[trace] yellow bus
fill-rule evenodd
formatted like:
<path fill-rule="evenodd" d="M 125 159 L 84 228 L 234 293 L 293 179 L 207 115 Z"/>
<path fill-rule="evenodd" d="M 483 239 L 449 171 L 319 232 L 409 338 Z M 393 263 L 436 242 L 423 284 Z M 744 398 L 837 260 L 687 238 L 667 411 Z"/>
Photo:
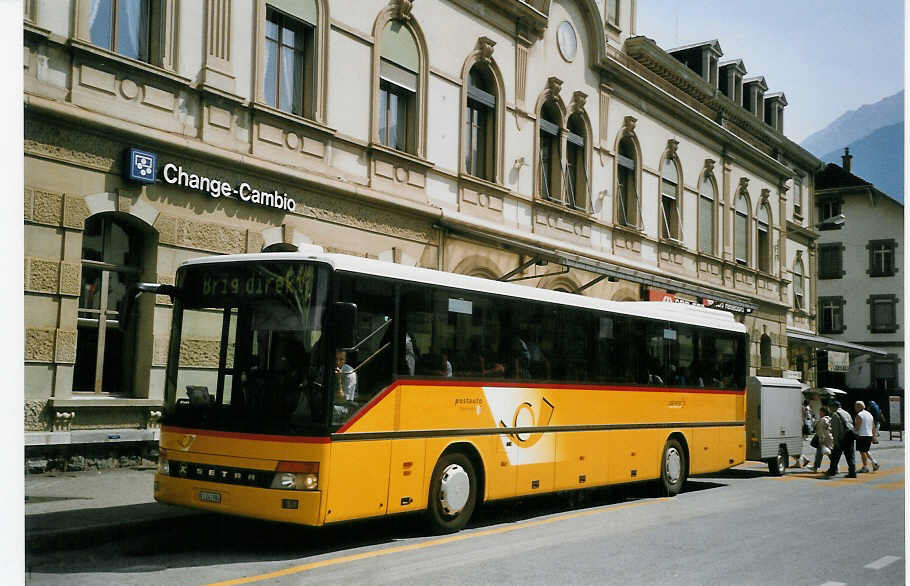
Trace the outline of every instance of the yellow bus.
<path fill-rule="evenodd" d="M 186 261 L 178 270 L 175 286 L 145 284 L 141 288 L 174 298 L 155 498 L 160 502 L 231 514 L 314 526 L 422 510 L 438 533 L 461 530 L 480 502 L 620 483 L 652 481 L 669 497 L 678 493 L 689 475 L 718 471 L 745 461 L 745 386 L 748 340 L 745 329 L 726 311 L 657 302 L 616 302 L 431 270 L 315 251 L 222 256 Z"/>

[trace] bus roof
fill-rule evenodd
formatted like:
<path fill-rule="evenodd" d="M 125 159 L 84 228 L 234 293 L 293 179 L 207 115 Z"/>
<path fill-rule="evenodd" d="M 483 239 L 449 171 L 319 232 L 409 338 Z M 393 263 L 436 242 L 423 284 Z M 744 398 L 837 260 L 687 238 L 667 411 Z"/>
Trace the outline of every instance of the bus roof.
<path fill-rule="evenodd" d="M 745 333 L 746 329 L 744 325 L 736 321 L 731 313 L 700 306 L 678 303 L 654 302 L 622 302 L 551 290 L 524 286 L 511 283 L 424 268 L 415 267 L 349 255 L 328 253 L 312 254 L 305 252 L 272 252 L 251 254 L 217 255 L 188 260 L 181 263 L 181 267 L 199 264 L 233 262 L 244 262 L 289 260 L 322 262 L 331 265 L 334 270 L 427 284 L 576 307 L 594 309 L 627 315 Z"/>

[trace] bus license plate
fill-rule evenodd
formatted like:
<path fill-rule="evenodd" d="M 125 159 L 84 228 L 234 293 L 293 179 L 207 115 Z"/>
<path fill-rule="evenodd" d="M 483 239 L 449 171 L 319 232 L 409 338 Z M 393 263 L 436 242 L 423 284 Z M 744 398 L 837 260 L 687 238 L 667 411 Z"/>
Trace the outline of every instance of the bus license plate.
<path fill-rule="evenodd" d="M 203 491 L 199 491 L 199 497 L 200 501 L 211 503 L 221 503 L 221 494 L 217 492 Z"/>

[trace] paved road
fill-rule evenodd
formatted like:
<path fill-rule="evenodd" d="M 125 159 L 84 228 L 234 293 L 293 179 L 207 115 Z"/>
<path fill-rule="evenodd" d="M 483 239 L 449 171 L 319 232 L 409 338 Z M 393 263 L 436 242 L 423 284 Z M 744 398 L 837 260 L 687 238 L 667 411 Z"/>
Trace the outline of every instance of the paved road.
<path fill-rule="evenodd" d="M 85 549 L 32 555 L 27 559 L 26 580 L 29 584 L 205 584 L 213 582 L 287 584 L 723 584 L 905 584 L 904 505 L 904 449 L 879 451 L 882 470 L 851 480 L 840 477 L 830 480 L 796 470 L 781 478 L 768 477 L 766 466 L 752 462 L 717 475 L 693 479 L 684 493 L 673 499 L 650 498 L 642 487 L 593 491 L 581 498 L 547 497 L 482 509 L 466 530 L 453 536 L 427 537 L 421 519 L 413 517 L 354 523 L 317 530 L 206 515 L 174 519 L 173 525 L 156 533 Z"/>

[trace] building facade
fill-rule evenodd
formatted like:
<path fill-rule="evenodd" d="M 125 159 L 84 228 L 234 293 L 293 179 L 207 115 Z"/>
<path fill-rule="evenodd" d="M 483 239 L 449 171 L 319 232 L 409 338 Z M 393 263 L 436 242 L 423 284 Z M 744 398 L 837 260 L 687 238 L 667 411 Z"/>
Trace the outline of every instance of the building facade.
<path fill-rule="evenodd" d="M 166 296 L 133 298 L 129 288 L 138 281 L 173 283 L 177 266 L 185 259 L 212 254 L 285 250 L 312 243 L 333 251 L 618 300 L 658 300 L 699 303 L 733 312 L 752 332 L 751 371 L 774 374 L 793 368 L 786 329 L 815 330 L 814 175 L 821 163 L 784 136 L 785 94 L 772 92 L 762 76 L 747 77 L 743 59 L 725 60 L 718 40 L 665 51 L 637 30 L 635 0 L 432 1 L 388 0 L 143 0 L 130 4 L 104 0 L 25 1 L 25 412 L 28 445 L 154 439 L 160 413 L 171 304 Z M 183 342 L 198 367 L 217 361 L 219 341 L 202 338 Z"/>
<path fill-rule="evenodd" d="M 829 164 L 816 176 L 816 201 L 822 234 L 818 241 L 818 331 L 820 335 L 873 348 L 880 352 L 853 356 L 846 372 L 838 378 L 833 372 L 829 378 L 834 382 L 840 381 L 859 396 L 874 398 L 881 406 L 888 395 L 901 395 L 903 388 L 904 321 L 903 284 L 904 205 L 851 172 L 852 156 L 846 148 L 841 165 Z"/>

